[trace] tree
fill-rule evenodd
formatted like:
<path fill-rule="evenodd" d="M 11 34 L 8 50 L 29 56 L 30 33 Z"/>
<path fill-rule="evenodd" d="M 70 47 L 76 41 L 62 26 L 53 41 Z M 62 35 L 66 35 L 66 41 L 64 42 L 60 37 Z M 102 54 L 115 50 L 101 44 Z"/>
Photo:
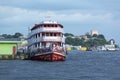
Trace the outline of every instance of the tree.
<path fill-rule="evenodd" d="M 24 36 L 20 33 L 18 32 L 14 34 L 13 37 L 15 38 L 19 38 L 20 36 Z"/>
<path fill-rule="evenodd" d="M 7 38 L 12 38 L 13 36 L 9 34 L 8 33 Z"/>
<path fill-rule="evenodd" d="M 74 41 L 74 39 L 70 37 L 68 37 L 65 39 L 65 43 L 71 45 L 73 45 Z"/>
<path fill-rule="evenodd" d="M 82 46 L 87 47 L 87 49 L 90 49 L 91 47 L 100 46 L 107 44 L 111 44 L 110 43 L 112 40 L 114 45 L 115 44 L 115 40 L 113 39 L 112 39 L 108 41 L 105 39 L 104 35 L 100 34 L 101 35 L 95 35 L 91 36 L 90 34 L 87 34 L 85 35 L 89 38 L 86 40 L 83 38 L 76 38 L 78 37 L 74 38 L 70 37 L 70 36 L 66 38 L 65 43 L 70 45 L 77 46 L 81 45 Z M 72 34 L 69 33 L 66 34 L 67 36 Z M 115 47 L 118 47 L 118 45 L 115 45 Z"/>
<path fill-rule="evenodd" d="M 97 37 L 99 35 L 95 34 L 91 37 Z"/>
<path fill-rule="evenodd" d="M 70 33 L 66 33 L 63 35 L 68 36 L 74 36 L 74 35 Z"/>
<path fill-rule="evenodd" d="M 1 35 L 5 38 L 12 38 L 13 36 L 9 34 L 3 34 Z"/>
<path fill-rule="evenodd" d="M 119 48 L 120 47 L 116 44 L 115 43 L 115 48 Z"/>
<path fill-rule="evenodd" d="M 98 38 L 105 39 L 104 35 L 101 34 L 96 37 Z"/>
<path fill-rule="evenodd" d="M 88 33 L 86 33 L 87 38 L 92 38 L 92 36 Z"/>
<path fill-rule="evenodd" d="M 19 38 L 19 37 L 24 35 L 18 32 L 17 33 L 13 34 L 15 35 L 5 34 L 0 35 L 5 38 Z"/>
<path fill-rule="evenodd" d="M 78 46 L 82 43 L 81 42 L 80 38 L 74 38 L 74 44 L 72 45 L 77 46 Z"/>
<path fill-rule="evenodd" d="M 110 39 L 108 42 L 110 45 L 113 41 L 113 44 L 115 44 L 115 40 L 114 39 Z"/>
<path fill-rule="evenodd" d="M 7 38 L 7 34 L 2 34 L 2 38 L 3 37 Z"/>

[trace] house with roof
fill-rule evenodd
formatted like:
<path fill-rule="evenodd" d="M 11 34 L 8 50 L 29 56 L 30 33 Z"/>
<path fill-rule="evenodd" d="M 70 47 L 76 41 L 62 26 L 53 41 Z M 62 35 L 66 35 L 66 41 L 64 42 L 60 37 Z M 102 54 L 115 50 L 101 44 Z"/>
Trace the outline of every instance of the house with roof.
<path fill-rule="evenodd" d="M 20 41 L 0 41 L 0 55 L 16 55 L 17 53 L 18 47 L 18 43 L 19 45 Z"/>

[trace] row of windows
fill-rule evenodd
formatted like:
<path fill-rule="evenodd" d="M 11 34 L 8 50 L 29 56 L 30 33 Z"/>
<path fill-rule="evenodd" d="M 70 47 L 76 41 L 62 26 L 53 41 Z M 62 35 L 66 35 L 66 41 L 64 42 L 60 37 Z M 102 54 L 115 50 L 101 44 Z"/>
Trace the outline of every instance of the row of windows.
<path fill-rule="evenodd" d="M 45 47 L 47 47 L 45 46 L 49 43 L 44 43 L 43 41 L 42 43 L 38 42 L 40 43 L 35 43 L 35 44 L 31 46 L 32 48 L 32 46 L 36 48 L 41 46 L 42 48 L 42 46 Z M 60 41 L 58 44 L 61 45 Z M 41 44 L 41 45 L 40 46 L 40 44 Z M 49 44 L 49 46 L 50 46 L 50 45 Z M 30 48 L 30 47 L 29 46 L 29 48 Z"/>
<path fill-rule="evenodd" d="M 35 24 L 35 25 L 31 30 L 31 31 L 38 28 L 43 27 L 52 27 L 50 28 L 56 27 L 54 28 L 59 27 L 63 28 L 63 26 L 58 24 Z"/>
<path fill-rule="evenodd" d="M 42 36 L 60 36 L 62 34 L 58 33 L 42 33 Z M 39 34 L 38 33 L 38 35 L 39 35 Z"/>
<path fill-rule="evenodd" d="M 49 24 L 37 25 L 37 24 L 34 26 L 45 27 L 61 27 L 59 25 L 55 24 Z"/>
<path fill-rule="evenodd" d="M 61 36 L 62 37 L 63 36 L 62 33 L 37 33 L 39 34 L 35 34 L 35 35 L 31 37 L 35 38 L 47 36 L 50 37 L 48 36 L 53 37 L 58 37 L 56 36 L 60 37 Z"/>
<path fill-rule="evenodd" d="M 44 25 L 44 27 L 58 27 L 58 25 Z"/>

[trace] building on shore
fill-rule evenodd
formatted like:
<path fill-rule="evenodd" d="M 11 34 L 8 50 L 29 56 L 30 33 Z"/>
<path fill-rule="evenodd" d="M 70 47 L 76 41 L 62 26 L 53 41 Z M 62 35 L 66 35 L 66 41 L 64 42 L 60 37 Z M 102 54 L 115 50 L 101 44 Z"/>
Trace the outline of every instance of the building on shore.
<path fill-rule="evenodd" d="M 22 53 L 19 52 L 19 45 L 23 42 L 21 41 L 0 41 L 0 60 L 21 60 L 28 59 L 28 54 Z"/>
<path fill-rule="evenodd" d="M 98 35 L 99 34 L 98 31 L 94 30 L 91 30 L 91 35 L 93 36 L 94 35 Z"/>
<path fill-rule="evenodd" d="M 22 41 L 19 39 L 18 38 L 2 38 L 0 39 L 0 60 L 14 60 L 14 59 L 18 59 L 18 57 L 19 57 L 20 59 L 23 59 L 23 58 L 20 58 L 20 56 L 18 56 L 18 45 L 21 44 Z M 23 56 L 22 57 L 23 57 Z"/>
<path fill-rule="evenodd" d="M 18 43 L 20 43 L 20 41 L 0 41 L 0 55 L 16 55 L 17 53 L 18 47 Z"/>

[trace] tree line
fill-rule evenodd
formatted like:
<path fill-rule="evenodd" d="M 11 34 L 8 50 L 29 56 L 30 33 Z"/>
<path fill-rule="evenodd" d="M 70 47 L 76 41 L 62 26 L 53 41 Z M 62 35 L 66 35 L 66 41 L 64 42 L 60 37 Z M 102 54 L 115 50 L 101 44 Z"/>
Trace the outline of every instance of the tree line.
<path fill-rule="evenodd" d="M 80 46 L 87 47 L 89 49 L 91 47 L 97 46 L 101 46 L 106 44 L 110 44 L 110 42 L 111 40 L 114 41 L 113 44 L 114 42 L 115 44 L 115 40 L 113 39 L 111 39 L 108 41 L 106 40 L 103 34 L 95 35 L 97 34 L 93 35 L 88 34 L 84 35 L 87 36 L 87 39 L 83 38 L 85 37 L 78 36 L 80 37 L 76 37 L 72 34 L 70 33 L 66 33 L 64 34 L 66 38 L 65 41 L 65 43 L 71 45 L 76 46 Z M 117 45 L 114 46 L 119 47 Z"/>
<path fill-rule="evenodd" d="M 21 38 L 19 37 L 24 35 L 23 34 L 18 32 L 16 32 L 16 33 L 12 35 L 10 34 L 4 34 L 0 35 L 1 37 L 8 38 Z"/>

